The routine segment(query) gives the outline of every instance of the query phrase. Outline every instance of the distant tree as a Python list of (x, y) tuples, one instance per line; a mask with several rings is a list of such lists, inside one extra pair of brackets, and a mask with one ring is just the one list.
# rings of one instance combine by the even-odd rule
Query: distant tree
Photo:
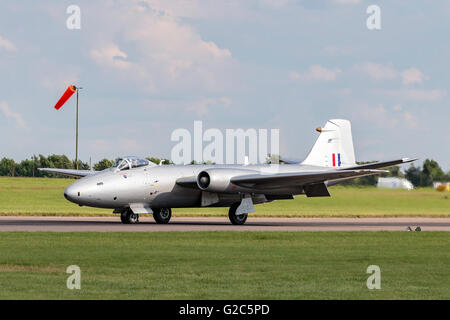
[(105, 158), (98, 162), (99, 163), (94, 164), (94, 170), (99, 171), (109, 168), (113, 166), (114, 162), (108, 159)]
[(423, 168), (421, 174), (420, 185), (423, 186), (431, 186), (433, 182), (443, 180), (443, 179), (445, 175), (444, 171), (440, 168), (439, 164), (435, 161), (434, 160), (426, 159), (423, 164)]
[(348, 180), (344, 181), (341, 183), (339, 183), (343, 185), (354, 186), (372, 186), (376, 185), (378, 181), (378, 177), (376, 175), (372, 175), (370, 176), (366, 176), (358, 178)]
[(285, 161), (281, 160), (281, 156), (277, 154), (268, 154), (265, 161), (266, 164), (276, 164), (285, 163)]
[(199, 162), (195, 160), (193, 160), (189, 163), (193, 165), (196, 164), (210, 165), (214, 165), (215, 163), (209, 160), (207, 161)]
[(169, 159), (153, 157), (147, 157), (146, 159), (158, 165), (160, 164), (163, 159), (163, 163), (161, 164), (166, 165), (173, 164)]
[(444, 181), (449, 182), (450, 182), (450, 171), (448, 171), (446, 175), (444, 177)]
[[(78, 160), (78, 169), (81, 170), (89, 170), (90, 168), (89, 164), (85, 162), (83, 162), (80, 160)], [(73, 168), (76, 168), (76, 164), (75, 159), (72, 164)]]
[(74, 163), (71, 161), (69, 159), (66, 155), (59, 155), (53, 154), (48, 157), (48, 160), (52, 163), (53, 167), (63, 169), (73, 169), (74, 167)]
[(385, 173), (380, 176), (384, 177), (397, 177), (404, 178), (404, 174), (400, 171), (400, 167), (398, 166), (393, 166), (386, 169), (384, 169), (390, 172), (386, 173)]
[(433, 182), (446, 180), (446, 175), (440, 167), (436, 161), (430, 159), (426, 159), (423, 164), (422, 169), (420, 167), (416, 167), (412, 164), (405, 172), (406, 177), (414, 186), (418, 186), (423, 187), (431, 186)]
[[(34, 160), (36, 168), (54, 168), (54, 166), (53, 164), (48, 158), (41, 154), (40, 153), (38, 157), (34, 156)], [(35, 171), (35, 176), (38, 177), (54, 177), (55, 175), (51, 173), (38, 170)]]
[(420, 167), (415, 167), (412, 163), (409, 168), (405, 171), (405, 175), (406, 179), (410, 181), (415, 187), (420, 186), (421, 172)]
[(3, 176), (14, 176), (15, 174), (15, 169), (17, 165), (13, 159), (9, 159), (4, 157), (0, 161), (0, 175)]
[[(363, 177), (346, 180), (340, 183), (341, 185), (354, 186), (373, 186), (377, 184), (378, 180), (378, 176), (376, 175), (373, 175), (369, 176), (365, 176)], [(378, 162), (376, 161), (357, 161), (356, 164), (359, 165)]]
[(29, 160), (27, 159), (22, 161), (17, 165), (16, 170), (16, 175), (19, 176), (26, 176), (31, 177), (34, 175), (35, 163), (33, 160)]

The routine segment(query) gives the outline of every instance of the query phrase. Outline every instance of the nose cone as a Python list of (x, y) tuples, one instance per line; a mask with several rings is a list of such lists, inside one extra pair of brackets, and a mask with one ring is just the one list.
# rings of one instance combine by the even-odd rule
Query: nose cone
[(77, 198), (79, 198), (79, 191), (77, 191), (77, 189), (76, 182), (74, 182), (65, 189), (64, 193), (64, 197), (68, 200), (72, 202), (77, 203)]

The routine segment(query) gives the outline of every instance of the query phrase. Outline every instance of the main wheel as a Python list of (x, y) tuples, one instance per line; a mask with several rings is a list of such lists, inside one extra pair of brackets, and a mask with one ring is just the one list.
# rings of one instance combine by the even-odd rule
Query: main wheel
[(125, 224), (134, 224), (138, 222), (139, 221), (139, 217), (138, 214), (134, 214), (131, 209), (127, 209), (121, 213), (121, 222)]
[(153, 216), (156, 223), (161, 224), (168, 224), (171, 218), (171, 208), (156, 208), (158, 209), (153, 209)]
[(233, 203), (229, 210), (229, 218), (230, 222), (234, 225), (242, 225), (246, 222), (248, 215), (248, 213), (245, 213), (240, 215), (236, 215), (236, 211), (240, 204), (241, 203)]

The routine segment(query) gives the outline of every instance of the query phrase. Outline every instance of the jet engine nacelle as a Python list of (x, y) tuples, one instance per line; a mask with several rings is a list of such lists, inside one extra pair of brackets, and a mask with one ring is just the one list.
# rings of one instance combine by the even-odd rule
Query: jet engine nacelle
[(210, 192), (223, 193), (235, 193), (243, 191), (246, 191), (246, 189), (235, 185), (230, 182), (231, 178), (237, 176), (249, 174), (253, 174), (256, 172), (252, 170), (226, 169), (228, 168), (218, 168), (216, 169), (208, 169), (200, 172), (197, 177), (197, 184), (200, 189), (204, 191)]

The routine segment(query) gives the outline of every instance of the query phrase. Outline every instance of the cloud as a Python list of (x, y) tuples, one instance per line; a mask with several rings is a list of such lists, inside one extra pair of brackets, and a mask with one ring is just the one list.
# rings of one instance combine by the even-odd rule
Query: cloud
[(419, 69), (415, 68), (410, 68), (405, 70), (401, 73), (402, 81), (403, 84), (406, 85), (417, 83), (421, 83), (425, 80), (429, 80), (429, 77), (425, 76)]
[(327, 45), (323, 48), (323, 52), (328, 55), (335, 56), (344, 56), (354, 54), (357, 49), (353, 47), (346, 45)]
[(381, 128), (392, 129), (402, 126), (409, 128), (416, 128), (418, 124), (418, 120), (411, 112), (405, 111), (403, 107), (399, 105), (394, 105), (391, 109), (382, 104), (378, 104), (374, 106), (364, 102), (362, 103), (358, 103), (351, 108), (350, 111), (353, 117), (357, 119), (368, 123), (372, 123)]
[(343, 5), (352, 4), (358, 4), (362, 1), (358, 0), (332, 0), (332, 2), (339, 4), (345, 4)]
[(398, 77), (398, 73), (392, 66), (388, 66), (371, 62), (364, 62), (366, 63), (359, 64), (355, 66), (355, 69), (366, 74), (373, 79), (378, 80), (390, 79), (394, 79)]
[(14, 51), (16, 50), (16, 46), (9, 40), (5, 38), (0, 35), (0, 48), (2, 48), (6, 50), (7, 51)]
[(0, 102), (0, 111), (2, 111), (3, 115), (9, 120), (13, 120), (16, 124), (17, 127), (21, 129), (25, 129), (28, 127), (27, 126), (21, 114), (17, 112), (12, 111), (6, 102)]
[(324, 81), (332, 81), (336, 80), (337, 76), (342, 72), (339, 68), (332, 69), (328, 69), (319, 65), (311, 65), (309, 70), (304, 73), (299, 73), (295, 71), (291, 71), (289, 74), (290, 80), (303, 80)]
[(203, 116), (209, 113), (210, 109), (213, 108), (228, 108), (230, 107), (232, 103), (231, 99), (230, 99), (226, 97), (222, 97), (218, 98), (209, 98), (201, 99), (201, 100), (190, 103), (189, 104), (187, 108), (187, 111), (196, 113), (199, 116)]
[(400, 90), (389, 90), (383, 91), (383, 93), (394, 97), (398, 99), (413, 101), (417, 101), (432, 102), (440, 100), (446, 95), (445, 91), (437, 89), (430, 90), (418, 89), (402, 89)]
[(387, 65), (379, 64), (371, 62), (366, 62), (359, 64), (355, 65), (354, 68), (358, 71), (366, 74), (370, 77), (375, 80), (391, 80), (396, 78), (401, 77), (403, 85), (420, 84), (424, 82), (424, 80), (429, 80), (429, 77), (425, 75), (422, 71), (418, 69), (413, 67), (400, 71), (396, 70), (392, 65)]
[(165, 91), (197, 89), (216, 90), (223, 90), (227, 75), (231, 78), (230, 66), (233, 62), (232, 55), (229, 49), (219, 47), (215, 42), (205, 40), (190, 26), (181, 20), (175, 13), (178, 9), (165, 2), (147, 2), (135, 1), (130, 3), (120, 2), (106, 13), (97, 18), (101, 21), (95, 25), (99, 27), (91, 45), (90, 56), (95, 63), (103, 67), (107, 73), (115, 72), (116, 80), (132, 84), (140, 89), (154, 93), (160, 93)]
[(65, 68), (58, 70), (50, 67), (46, 68), (46, 73), (43, 72), (39, 80), (39, 84), (43, 87), (51, 90), (54, 92), (58, 92), (65, 89), (64, 86), (67, 86), (69, 84), (76, 84), (78, 83), (80, 71), (75, 68), (69, 66)]
[(291, 0), (259, 0), (260, 4), (264, 7), (267, 7), (273, 9), (279, 9), (287, 5), (290, 1)]
[(117, 140), (117, 145), (120, 150), (128, 154), (139, 154), (143, 152), (144, 146), (139, 144), (135, 139), (131, 139), (121, 138)]
[(418, 123), (417, 122), (416, 118), (409, 112), (405, 112), (404, 115), (404, 120), (407, 126), (407, 127), (412, 128), (416, 128)]
[(95, 139), (87, 141), (89, 149), (90, 150), (103, 153), (109, 151), (114, 147), (111, 143), (112, 142), (104, 139)]
[(102, 47), (91, 50), (90, 55), (98, 64), (107, 66), (108, 67), (114, 67), (122, 69), (132, 66), (130, 62), (126, 61), (127, 54), (119, 49), (117, 45), (111, 43)]
[(356, 108), (354, 108), (352, 112), (355, 117), (363, 120), (370, 123), (373, 123), (380, 127), (394, 127), (399, 122), (396, 118), (390, 115), (389, 111), (383, 104), (379, 104), (375, 106), (372, 106), (366, 103), (359, 103)]

